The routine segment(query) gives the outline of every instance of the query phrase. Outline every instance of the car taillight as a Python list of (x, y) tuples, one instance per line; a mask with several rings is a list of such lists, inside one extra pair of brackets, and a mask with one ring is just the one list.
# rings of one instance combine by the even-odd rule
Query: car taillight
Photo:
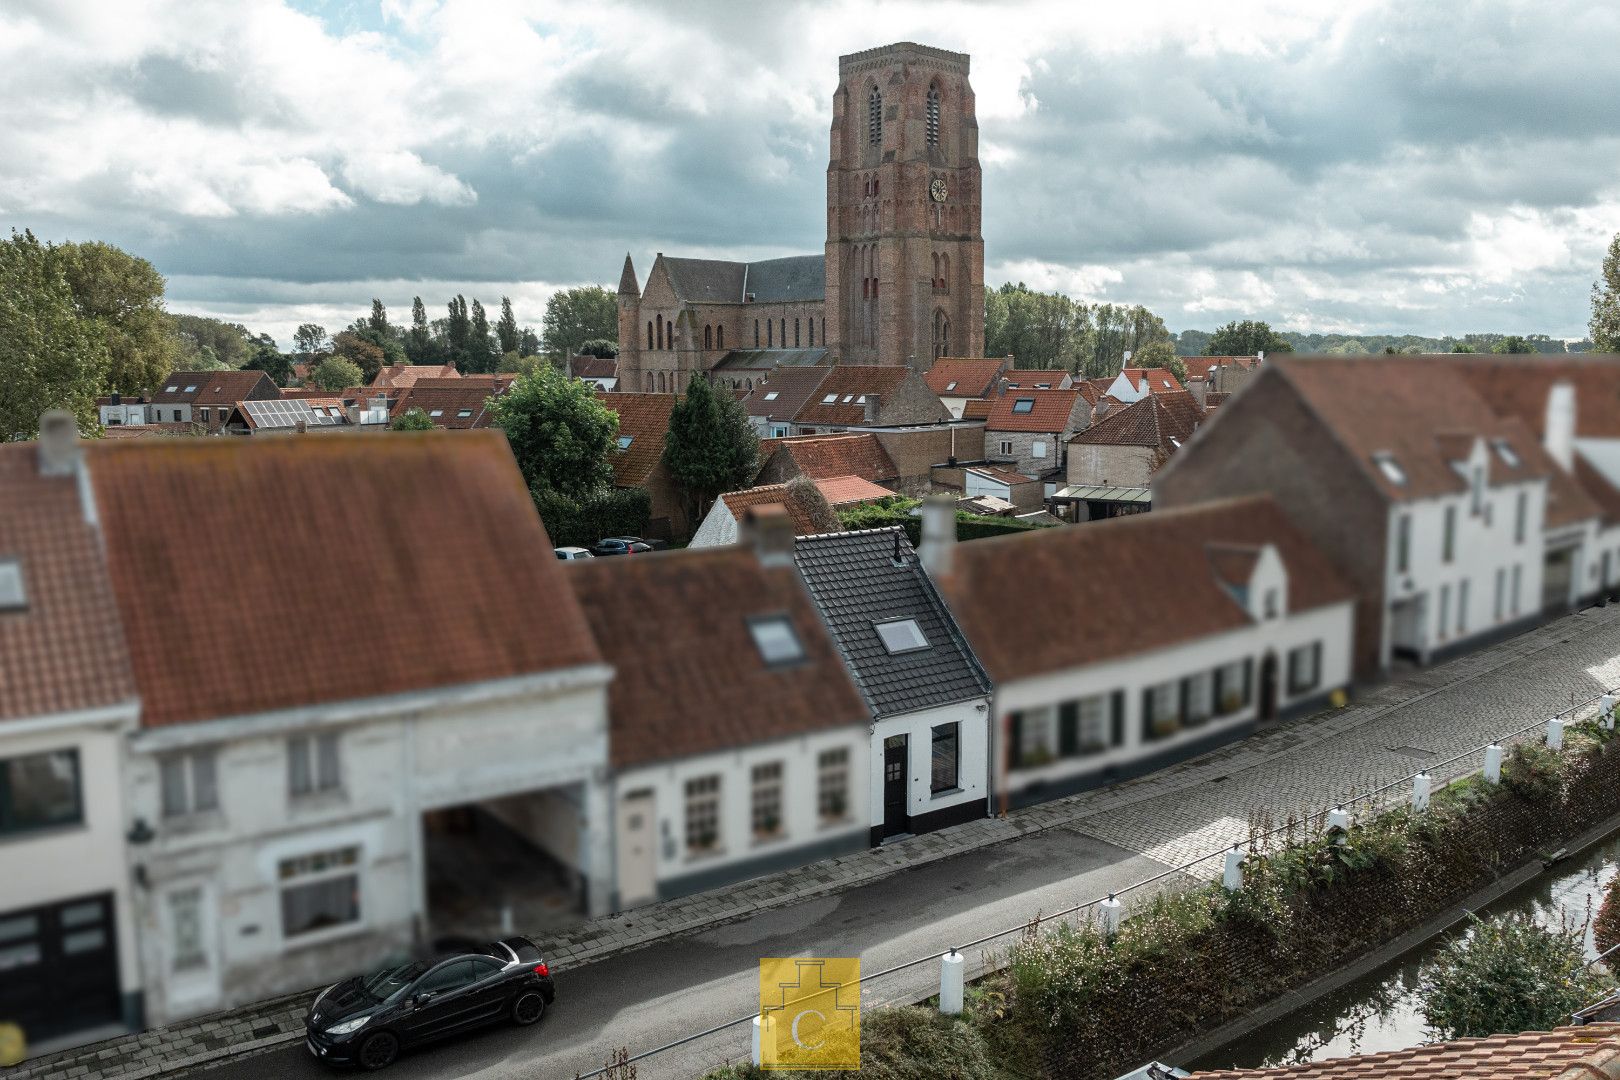
[(547, 964), (543, 962), (536, 964), (533, 968), (533, 972), (538, 975), (543, 976), (549, 976), (549, 969)]

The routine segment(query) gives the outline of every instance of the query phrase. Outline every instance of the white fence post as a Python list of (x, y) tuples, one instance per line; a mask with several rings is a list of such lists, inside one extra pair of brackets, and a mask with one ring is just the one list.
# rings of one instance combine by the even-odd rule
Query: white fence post
[(1234, 844), (1231, 849), (1226, 855), (1223, 876), (1223, 886), (1229, 890), (1237, 890), (1243, 886), (1242, 853), (1239, 844)]
[(1413, 777), (1412, 806), (1414, 811), (1422, 812), (1428, 808), (1430, 795), (1431, 777), (1425, 772), (1421, 772)]
[(1613, 730), (1615, 722), (1613, 714), (1616, 702), (1615, 694), (1605, 694), (1599, 700), (1599, 718), (1602, 726), (1606, 729)]
[(1563, 743), (1564, 723), (1559, 717), (1553, 717), (1548, 722), (1546, 732), (1546, 745), (1553, 750), (1560, 750)]
[(756, 1066), (761, 1066), (765, 1063), (762, 1056), (764, 1044), (769, 1035), (770, 1019), (763, 1016), (756, 1016), (752, 1022), (752, 1048), (751, 1061)]
[(1121, 921), (1121, 902), (1111, 893), (1100, 905), (1104, 933), (1107, 938), (1111, 939), (1118, 934)]
[(1501, 782), (1501, 774), (1503, 759), (1503, 746), (1493, 743), (1485, 749), (1484, 767), (1483, 772), (1484, 778), (1488, 783), (1497, 784)]
[(964, 968), (963, 957), (953, 948), (950, 952), (942, 956), (939, 1012), (945, 1015), (959, 1015), (963, 1012), (964, 990)]
[(1346, 809), (1341, 806), (1330, 811), (1327, 817), (1327, 830), (1336, 834), (1334, 842), (1339, 845), (1347, 844), (1347, 835), (1350, 823), (1349, 815)]

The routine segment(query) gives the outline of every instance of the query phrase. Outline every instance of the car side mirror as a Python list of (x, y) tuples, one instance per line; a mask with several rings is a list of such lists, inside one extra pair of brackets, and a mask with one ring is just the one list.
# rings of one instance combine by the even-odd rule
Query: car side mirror
[(420, 1008), (431, 1002), (435, 996), (433, 992), (429, 991), (424, 991), (415, 995), (413, 999), (413, 1007)]

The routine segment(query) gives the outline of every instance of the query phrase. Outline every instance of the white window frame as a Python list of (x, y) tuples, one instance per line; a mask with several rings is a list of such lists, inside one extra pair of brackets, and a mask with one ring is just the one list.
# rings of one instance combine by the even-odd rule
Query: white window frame
[[(364, 849), (359, 843), (277, 858), (276, 865), (277, 927), (284, 942), (302, 943), (345, 935), (365, 926)], [(283, 898), (287, 890), (326, 882), (352, 876), (355, 883), (355, 917), (349, 921), (290, 934), (286, 930)], [(285, 871), (286, 864), (322, 856), (346, 856), (353, 852), (352, 860), (322, 869), (288, 875)]]
[[(723, 777), (718, 772), (688, 778), (683, 785), (683, 845), (688, 859), (710, 857), (723, 851), (723, 824), (722, 811)], [(712, 815), (712, 840), (707, 844), (696, 843), (696, 821), (699, 811)]]
[[(338, 731), (316, 731), (289, 736), (286, 743), (288, 765), (287, 778), (287, 791), (291, 802), (341, 792), (343, 788), (342, 750)], [(303, 786), (298, 785), (299, 757), (303, 758), (302, 768), (305, 781)]]
[[(160, 815), (163, 819), (172, 821), (203, 814), (216, 812), (220, 809), (217, 754), (213, 747), (164, 755), (158, 759)], [(170, 779), (178, 779), (181, 797), (179, 807), (170, 803)], [(208, 792), (210, 796), (208, 805), (200, 805), (199, 793)]]
[[(847, 820), (850, 814), (850, 753), (848, 747), (835, 747), (820, 751), (817, 760), (817, 812), (822, 824), (828, 824)], [(835, 800), (842, 802), (842, 810), (834, 812), (830, 807)]]

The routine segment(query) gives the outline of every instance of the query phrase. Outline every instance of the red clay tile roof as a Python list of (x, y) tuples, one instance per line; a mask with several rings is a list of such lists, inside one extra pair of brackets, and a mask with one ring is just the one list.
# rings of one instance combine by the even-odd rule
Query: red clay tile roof
[(110, 425), (104, 428), (103, 437), (107, 439), (123, 440), (154, 436), (183, 435), (191, 435), (191, 424), (180, 424), (165, 423), (161, 424), (129, 425)]
[(1152, 368), (1132, 368), (1128, 367), (1123, 369), (1128, 380), (1139, 389), (1144, 377), (1149, 383), (1150, 392), (1157, 393), (1179, 392), (1185, 389), (1175, 375), (1168, 369), (1160, 367)]
[(573, 377), (583, 379), (615, 379), (617, 375), (617, 358), (589, 356), (573, 358)]
[(1208, 379), (1213, 368), (1221, 366), (1232, 366), (1246, 369), (1256, 367), (1260, 362), (1257, 357), (1249, 356), (1186, 356), (1181, 358), (1187, 372), (1188, 379)]
[(726, 493), (721, 496), (734, 519), (740, 522), (749, 508), (770, 505), (781, 505), (789, 515), (795, 536), (804, 536), (839, 530), (839, 522), (828, 512), (834, 508), (891, 497), (894, 493), (853, 475), (813, 481), (815, 488), (828, 505), (824, 509), (798, 497), (795, 486), (787, 483), (767, 485)]
[(962, 419), (987, 419), (993, 408), (993, 400), (987, 399), (969, 399), (963, 403)]
[(279, 396), (279, 390), (264, 372), (256, 370), (238, 370), (206, 373), (205, 381), (193, 400), (193, 405), (202, 406), (234, 405), (238, 402), (257, 396), (261, 398)]
[[(1073, 388), (1062, 390), (1009, 390), (994, 402), (986, 424), (986, 431), (1013, 431), (1059, 433), (1067, 427), (1076, 402), (1082, 399), (1080, 392)], [(1016, 402), (1032, 399), (1033, 405), (1030, 412), (1015, 412)]]
[[(865, 395), (876, 394), (885, 400), (892, 400), (897, 389), (911, 373), (909, 368), (897, 365), (840, 365), (830, 368), (816, 391), (794, 417), (794, 423), (810, 425), (849, 425), (862, 423), (865, 419), (865, 406), (861, 399)], [(836, 402), (828, 404), (825, 400), (828, 395), (835, 396)]]
[(1009, 485), (1016, 485), (1034, 482), (1035, 478), (1030, 477), (1010, 469), (991, 465), (992, 466), (969, 466), (966, 471), (976, 473), (998, 482)]
[(1210, 391), (1205, 394), (1204, 407), (1207, 411), (1218, 407), (1226, 402), (1231, 396), (1231, 392), (1218, 392)]
[(894, 492), (857, 476), (839, 476), (815, 481), (815, 485), (830, 505), (836, 508), (885, 498), (894, 495)]
[(455, 386), (460, 380), (454, 380), (443, 388), (422, 386), (423, 380), (400, 390), (390, 409), (390, 417), (395, 419), (414, 408), (423, 410), (435, 426), (448, 429), (487, 428), (493, 426), (494, 417), (486, 405), (493, 392), (489, 386), (475, 383), (465, 386)]
[(442, 365), (417, 365), (403, 364), (386, 366), (380, 369), (370, 385), (377, 388), (400, 388), (409, 387), (422, 378), (457, 378), (459, 373), (454, 363)]
[(761, 461), (768, 461), (776, 453), (786, 454), (798, 473), (819, 480), (838, 476), (853, 475), (877, 483), (898, 478), (898, 469), (875, 435), (869, 433), (858, 433), (799, 436), (761, 441)]
[[(569, 568), (569, 578), (608, 660), (617, 669), (609, 691), (611, 764), (618, 769), (745, 746), (868, 721), (868, 713), (793, 566), (763, 567), (750, 547), (728, 546), (577, 563)], [(765, 664), (748, 628), (750, 617), (786, 614), (807, 654), (802, 663), (772, 667)]]
[(1198, 1071), (1190, 1075), (1198, 1080), (1423, 1080), (1597, 1080), (1620, 1077), (1620, 1023), (1595, 1023), (1577, 1027), (1562, 1027), (1550, 1032), (1530, 1032), (1450, 1041), (1387, 1052), (1260, 1069)]
[(949, 358), (941, 357), (925, 374), (925, 381), (937, 395), (970, 398), (984, 398), (995, 389), (998, 377), (1006, 367), (1006, 360), (995, 358)]
[(783, 367), (771, 373), (769, 379), (757, 385), (743, 397), (744, 411), (751, 416), (771, 416), (783, 419), (791, 419), (809, 402), (831, 369), (812, 366), (799, 368)]
[[(1519, 419), (1502, 417), (1447, 366), (1421, 357), (1338, 358), (1286, 356), (1267, 362), (1260, 377), (1282, 377), (1326, 424), (1328, 429), (1361, 465), (1366, 475), (1385, 496), (1397, 501), (1462, 492), (1467, 486), (1443, 448), (1439, 436), (1462, 433), (1505, 442), (1516, 451), (1522, 466), (1509, 471), (1492, 452), (1492, 481), (1546, 476), (1551, 480), (1558, 468)], [(1405, 484), (1397, 484), (1377, 465), (1378, 455), (1390, 454), (1406, 477)], [(1580, 510), (1572, 497), (1571, 510)]]
[(412, 385), (413, 389), (453, 389), (469, 387), (480, 387), (488, 391), (504, 391), (509, 389), (514, 381), (520, 377), (519, 373), (471, 374), (450, 378), (427, 376), (416, 379)]
[(1555, 382), (1568, 381), (1575, 387), (1576, 435), (1582, 438), (1620, 438), (1620, 356), (1593, 354), (1582, 356), (1473, 356), (1462, 353), (1421, 358), (1421, 363), (1445, 368), (1462, 378), (1497, 414), (1519, 416), (1537, 438), (1543, 437), (1548, 393)]
[(84, 519), (76, 477), (40, 476), (36, 443), (0, 443), (0, 562), (18, 560), (26, 605), (21, 611), (0, 611), (0, 721), (93, 709), (135, 700), (136, 690), (98, 534)]
[(597, 399), (619, 416), (619, 437), (631, 437), (631, 445), (623, 451), (615, 450), (610, 455), (616, 485), (620, 487), (643, 486), (661, 459), (668, 431), (671, 413), (680, 396), (672, 393), (597, 393)]
[(1068, 389), (1062, 385), (1067, 381), (1072, 384), (1072, 376), (1065, 369), (1020, 369), (1014, 368), (1004, 372), (1001, 381), (1003, 393), (1015, 386), (1020, 389)]
[(1112, 409), (1102, 418), (1069, 439), (1069, 444), (1153, 447), (1173, 452), (1186, 441), (1203, 418), (1203, 411), (1188, 391), (1152, 394), (1126, 406)]
[(108, 562), (148, 728), (527, 675), (599, 662), (600, 656), (504, 438), (499, 432), (414, 432), (366, 438), (145, 440), (90, 448), (91, 479), (104, 528)]
[[(1297, 612), (1353, 599), (1353, 594), (1329, 561), (1291, 524), (1270, 496), (1257, 496), (1112, 519), (1080, 526), (1057, 527), (956, 545), (952, 572), (941, 581), (953, 609), (979, 656), (996, 680), (1003, 681), (1103, 663), (1250, 625), (1252, 621), (1221, 582), (1209, 558), (1211, 548), (1274, 543), (1288, 573), (1288, 611)], [(1106, 568), (1106, 573), (1076, 573), (1076, 567)]]

